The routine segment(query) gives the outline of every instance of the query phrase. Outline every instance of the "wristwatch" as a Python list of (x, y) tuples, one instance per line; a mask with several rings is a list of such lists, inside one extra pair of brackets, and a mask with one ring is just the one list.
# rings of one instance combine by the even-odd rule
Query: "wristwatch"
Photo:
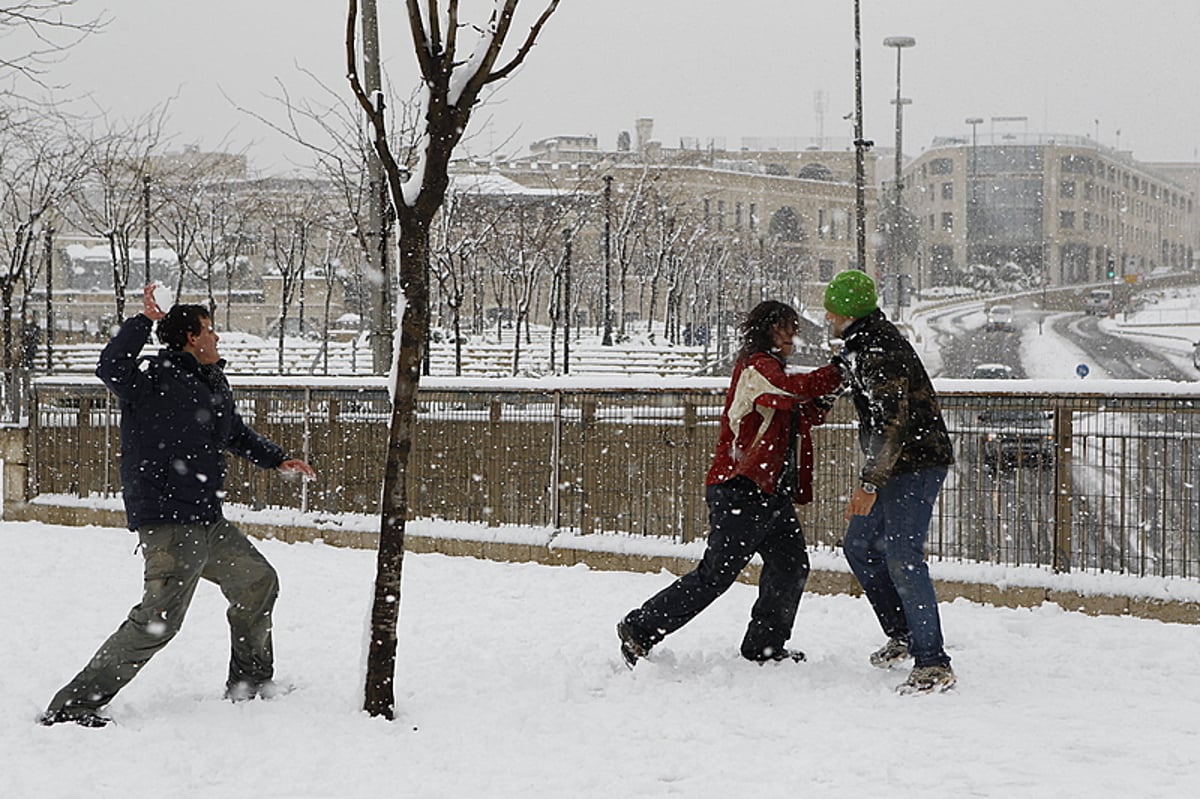
[(864, 481), (861, 484), (863, 491), (868, 494), (874, 495), (877, 493), (878, 487), (873, 483)]

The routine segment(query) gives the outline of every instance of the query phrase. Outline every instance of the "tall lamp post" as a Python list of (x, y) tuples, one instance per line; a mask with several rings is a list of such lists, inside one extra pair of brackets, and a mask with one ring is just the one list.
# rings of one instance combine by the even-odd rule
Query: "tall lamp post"
[(604, 266), (603, 327), (602, 346), (613, 346), (613, 314), (611, 288), (611, 227), (612, 205), (611, 199), (613, 175), (605, 175), (603, 179), (604, 185), (603, 199), (604, 205), (604, 225), (603, 238)]
[(862, 75), (860, 0), (855, 0), (854, 5), (855, 65), (855, 101), (854, 124), (856, 221), (856, 269), (867, 272), (866, 257), (865, 183), (865, 151), (873, 146), (873, 142), (863, 139)]
[(983, 123), (984, 119), (980, 117), (970, 117), (965, 119), (965, 124), (970, 125), (972, 129), (969, 174), (969, 178), (967, 182), (965, 240), (966, 258), (969, 265), (971, 259), (975, 219), (978, 213), (976, 196), (978, 179), (977, 160), (977, 126)]
[(911, 102), (901, 96), (901, 54), (903, 49), (916, 46), (915, 37), (886, 37), (882, 44), (896, 49), (896, 95), (893, 102), (896, 108), (895, 129), (895, 165), (893, 185), (894, 191), (894, 202), (889, 237), (894, 283), (896, 315), (899, 316), (902, 266), (900, 231), (902, 212), (902, 191), (903, 187), (902, 172), (903, 163), (902, 148), (902, 106)]

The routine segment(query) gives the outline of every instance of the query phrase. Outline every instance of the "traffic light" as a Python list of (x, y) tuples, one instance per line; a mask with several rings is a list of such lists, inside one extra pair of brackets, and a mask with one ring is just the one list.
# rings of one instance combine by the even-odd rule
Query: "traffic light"
[(1115, 278), (1116, 274), (1115, 269), (1115, 262), (1114, 258), (1110, 256), (1107, 262), (1107, 278), (1111, 279)]

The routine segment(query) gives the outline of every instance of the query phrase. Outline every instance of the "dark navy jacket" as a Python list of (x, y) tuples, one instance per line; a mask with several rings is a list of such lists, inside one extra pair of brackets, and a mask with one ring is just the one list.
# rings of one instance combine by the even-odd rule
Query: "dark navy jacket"
[(203, 367), (190, 353), (161, 350), (156, 356), (138, 357), (149, 338), (153, 322), (141, 314), (127, 320), (102, 352), (96, 374), (120, 401), (122, 455), (120, 468), (128, 526), (134, 530), (153, 523), (209, 523), (221, 520), (226, 449), (264, 468), (277, 468), (286, 458), (284, 450), (247, 426), (236, 411), (231, 390), (219, 364)]

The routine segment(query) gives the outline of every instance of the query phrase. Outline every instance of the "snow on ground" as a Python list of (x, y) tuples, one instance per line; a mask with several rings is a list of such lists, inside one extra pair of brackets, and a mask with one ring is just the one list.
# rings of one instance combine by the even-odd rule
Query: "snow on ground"
[(398, 677), (400, 718), (391, 724), (360, 712), (365, 630), (374, 569), (373, 552), (267, 541), (259, 545), (281, 574), (282, 592), (275, 616), (279, 676), (297, 689), (281, 699), (235, 706), (220, 700), (228, 650), (222, 598), (212, 585), (202, 585), (182, 632), (110, 706), (116, 724), (101, 730), (33, 724), (37, 713), (121, 619), (140, 591), (141, 560), (125, 530), (0, 523), (0, 562), (12, 565), (0, 585), (6, 646), (0, 649), (0, 797), (256, 797), (714, 797), (793, 794), (808, 796), (1185, 797), (1200, 792), (1200, 686), (1195, 667), (1200, 628), (1128, 618), (1090, 618), (1048, 606), (1022, 610), (989, 608), (959, 600), (941, 607), (960, 687), (944, 696), (898, 697), (891, 689), (905, 674), (871, 669), (865, 655), (883, 641), (864, 600), (845, 596), (805, 596), (792, 643), (808, 652), (809, 663), (758, 666), (740, 660), (736, 650), (755, 590), (740, 584), (630, 672), (620, 662), (613, 626), (622, 614), (668, 583), (667, 574), (627, 574), (427, 555), (406, 558)]

